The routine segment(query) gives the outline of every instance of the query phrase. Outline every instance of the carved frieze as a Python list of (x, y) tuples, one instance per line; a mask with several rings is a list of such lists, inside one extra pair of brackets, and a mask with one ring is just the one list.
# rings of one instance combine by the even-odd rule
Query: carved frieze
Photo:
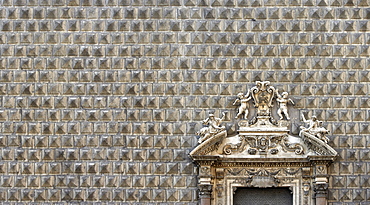
[(230, 155), (236, 152), (242, 152), (246, 151), (249, 155), (264, 154), (268, 154), (275, 155), (282, 151), (283, 152), (293, 152), (298, 155), (304, 154), (304, 146), (298, 143), (294, 143), (289, 141), (289, 136), (285, 134), (282, 135), (239, 135), (237, 143), (228, 143), (224, 145), (222, 150), (225, 155)]

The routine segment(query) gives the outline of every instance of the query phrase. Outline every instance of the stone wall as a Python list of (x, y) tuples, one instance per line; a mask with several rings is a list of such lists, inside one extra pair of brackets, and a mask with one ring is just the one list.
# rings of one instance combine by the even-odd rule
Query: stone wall
[[(368, 147), (370, 132), (370, 100), (368, 94), (369, 86), (370, 0), (365, 0), (0, 0), (0, 129), (0, 201), (7, 202), (42, 203), (46, 202), (79, 203), (83, 201), (120, 202), (127, 204), (197, 204), (197, 169), (187, 155), (197, 142), (195, 134), (211, 110), (217, 115), (227, 111), (227, 126), (232, 134), (235, 130), (235, 108), (232, 104), (238, 92), (247, 90), (258, 80), (268, 80), (281, 91), (288, 91), (297, 105), (290, 110), (310, 116), (315, 113), (330, 131), (331, 144), (339, 153), (338, 161), (331, 166), (329, 201), (333, 204), (370, 204), (370, 153)], [(298, 120), (297, 116), (291, 131), (297, 134)]]

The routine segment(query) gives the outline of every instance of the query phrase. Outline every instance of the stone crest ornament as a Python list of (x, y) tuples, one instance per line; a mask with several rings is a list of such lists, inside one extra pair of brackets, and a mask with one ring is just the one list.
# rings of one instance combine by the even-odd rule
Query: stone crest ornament
[(272, 105), (272, 101), (275, 93), (275, 88), (271, 86), (269, 81), (265, 81), (261, 82), (262, 81), (257, 81), (255, 86), (250, 89), (252, 96), (254, 100), (254, 105), (257, 109), (257, 116), (270, 116), (271, 112)]
[(278, 93), (278, 90), (271, 86), (269, 81), (257, 81), (255, 86), (250, 89), (247, 95), (251, 93), (254, 105), (257, 112), (252, 121), (243, 120), (239, 122), (239, 134), (233, 137), (229, 137), (224, 140), (225, 144), (221, 150), (218, 150), (218, 153), (222, 153), (227, 155), (249, 153), (245, 156), (252, 157), (249, 155), (275, 155), (279, 153), (290, 155), (289, 152), (294, 151), (290, 148), (295, 146), (298, 150), (297, 153), (303, 153), (304, 151), (303, 145), (297, 144), (288, 134), (288, 123), (278, 123), (273, 117), (272, 109), (275, 101), (282, 102), (286, 108), (277, 110), (285, 113), (285, 116), (290, 119), (287, 110), (287, 103), (292, 100), (285, 95), (286, 99), (282, 100), (283, 97)]
[[(320, 194), (315, 192), (317, 185), (328, 184), (326, 167), (334, 160), (337, 154), (335, 150), (327, 144), (328, 139), (325, 135), (329, 133), (315, 117), (308, 121), (303, 117), (304, 122), (309, 123), (308, 127), (301, 127), (300, 136), (294, 136), (290, 134), (291, 117), (289, 113), (289, 106), (294, 105), (294, 101), (289, 98), (288, 92), (280, 92), (267, 81), (257, 81), (255, 85), (245, 92), (238, 93), (233, 104), (239, 106), (235, 115), (234, 122), (237, 126), (237, 134), (228, 136), (226, 128), (222, 124), (226, 117), (223, 112), (221, 119), (211, 114), (203, 122), (204, 126), (196, 134), (200, 136), (198, 146), (193, 149), (189, 155), (200, 167), (200, 170), (208, 170), (207, 173), (200, 171), (199, 176), (199, 187), (203, 190), (206, 186), (208, 191), (200, 191), (201, 204), (217, 205), (222, 204), (229, 205), (233, 204), (233, 190), (239, 187), (288, 187), (292, 190), (294, 205), (303, 204), (326, 204), (325, 190), (320, 190)], [(250, 102), (254, 106), (249, 106)], [(315, 198), (309, 195), (315, 195)]]

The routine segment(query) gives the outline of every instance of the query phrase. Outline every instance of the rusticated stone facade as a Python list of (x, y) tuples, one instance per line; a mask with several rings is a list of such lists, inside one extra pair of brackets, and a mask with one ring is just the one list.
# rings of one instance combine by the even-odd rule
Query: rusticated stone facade
[(303, 113), (308, 116), (315, 114), (330, 131), (329, 143), (339, 154), (337, 160), (329, 168), (328, 204), (370, 204), (370, 122), (370, 101), (369, 97), (370, 67), (369, 53), (370, 35), (370, 0), (364, 0), (0, 0), (0, 201), (4, 203), (56, 203), (107, 202), (129, 204), (198, 204), (197, 168), (188, 155), (198, 142), (196, 135), (209, 111), (214, 112), (217, 117), (226, 112), (225, 124), (230, 135), (235, 132), (237, 107), (233, 105), (236, 94), (249, 89), (259, 80), (269, 81), (281, 91), (287, 91), (294, 102), (292, 134), (298, 136), (299, 116)]

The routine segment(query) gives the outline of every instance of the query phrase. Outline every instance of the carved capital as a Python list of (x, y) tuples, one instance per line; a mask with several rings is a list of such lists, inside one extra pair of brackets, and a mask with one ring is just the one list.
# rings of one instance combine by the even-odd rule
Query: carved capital
[(201, 166), (199, 169), (199, 176), (202, 177), (207, 177), (211, 176), (211, 167), (209, 166)]
[(318, 176), (326, 176), (327, 174), (327, 167), (324, 163), (324, 165), (316, 165), (315, 168), (315, 175)]
[(212, 189), (213, 185), (209, 184), (200, 184), (199, 187), (199, 197), (202, 198), (210, 198), (212, 193)]
[(316, 198), (325, 198), (327, 197), (328, 189), (328, 183), (315, 183), (314, 185), (314, 189)]

